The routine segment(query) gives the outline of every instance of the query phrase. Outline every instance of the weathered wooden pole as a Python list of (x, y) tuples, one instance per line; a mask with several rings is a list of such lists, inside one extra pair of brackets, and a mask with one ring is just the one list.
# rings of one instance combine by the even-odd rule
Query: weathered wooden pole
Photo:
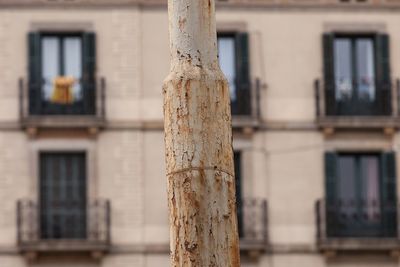
[(226, 267), (235, 267), (240, 266), (235, 197), (235, 184), (233, 163), (230, 100), (228, 84), (219, 66), (217, 54), (217, 47), (214, 0), (168, 0), (169, 14), (171, 61), (171, 71), (163, 86), (164, 99), (165, 137), (170, 225), (171, 266)]

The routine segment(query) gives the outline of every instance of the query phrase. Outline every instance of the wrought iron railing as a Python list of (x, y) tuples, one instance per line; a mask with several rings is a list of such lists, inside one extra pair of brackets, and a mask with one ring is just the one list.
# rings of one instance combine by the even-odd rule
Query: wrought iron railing
[(235, 100), (231, 100), (231, 111), (233, 116), (243, 116), (256, 118), (260, 118), (260, 93), (261, 83), (259, 79), (257, 79), (248, 86), (241, 88), (239, 85), (236, 89), (236, 93)]
[(33, 84), (21, 77), (18, 82), (19, 92), (19, 116), (21, 121), (32, 116), (61, 115), (85, 115), (101, 119), (105, 119), (106, 115), (105, 104), (106, 106), (106, 81), (103, 76), (92, 83), (81, 81), (79, 83), (82, 88), (81, 96), (81, 100), (67, 104), (54, 104), (44, 99), (44, 94), (42, 88), (45, 84)]
[(237, 206), (238, 214), (238, 223), (239, 233), (240, 239), (243, 244), (256, 245), (263, 247), (267, 244), (268, 240), (267, 223), (268, 223), (267, 212), (267, 202), (265, 199), (253, 198), (245, 198), (238, 202)]
[[(26, 199), (17, 201), (17, 236), (19, 246), (31, 246), (37, 245), (44, 241), (49, 241), (53, 242), (62, 241), (68, 241), (69, 238), (61, 235), (56, 238), (49, 238), (44, 234), (46, 225), (44, 224), (40, 215), (40, 207), (36, 202)], [(110, 230), (111, 221), (110, 214), (111, 208), (109, 200), (98, 199), (93, 201), (85, 208), (86, 212), (86, 216), (83, 217), (82, 225), (86, 227), (84, 235), (80, 238), (74, 238), (73, 241), (76, 241), (91, 244), (109, 245), (111, 241)], [(64, 227), (74, 227), (74, 225), (65, 224)]]
[[(377, 116), (398, 117), (400, 114), (400, 79), (387, 84), (381, 83), (376, 84), (373, 99), (367, 97), (357, 96), (355, 92), (350, 92), (348, 96), (345, 95), (339, 99), (336, 95), (336, 88), (335, 84), (326, 84), (323, 80), (315, 79), (314, 84), (315, 112), (317, 118), (333, 116)], [(352, 86), (357, 86), (357, 84), (353, 82)]]
[(344, 200), (328, 201), (322, 199), (317, 201), (316, 208), (317, 240), (323, 242), (330, 239), (345, 238), (386, 238), (399, 239), (398, 222), (398, 206), (394, 203), (382, 203), (376, 200), (366, 201)]

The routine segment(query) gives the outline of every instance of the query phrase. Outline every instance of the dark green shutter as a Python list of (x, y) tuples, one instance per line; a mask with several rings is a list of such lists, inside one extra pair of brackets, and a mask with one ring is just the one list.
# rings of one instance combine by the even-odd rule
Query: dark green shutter
[(336, 190), (337, 184), (337, 154), (332, 152), (326, 152), (325, 155), (325, 192), (326, 196), (325, 201), (325, 212), (326, 228), (326, 232), (327, 236), (335, 236), (335, 232), (337, 223), (337, 194)]
[(29, 79), (28, 83), (29, 93), (28, 91), (29, 99), (29, 114), (40, 114), (41, 100), (42, 77), (41, 54), (41, 38), (39, 32), (31, 32), (28, 36), (28, 51), (29, 61), (28, 65), (29, 71)]
[(238, 33), (236, 36), (236, 96), (238, 101), (237, 106), (237, 111), (238, 115), (251, 115), (251, 102), (250, 91), (251, 87), (250, 82), (249, 59), (249, 40), (248, 33)]
[(234, 152), (234, 161), (235, 181), (236, 196), (237, 210), (238, 229), (239, 237), (243, 237), (244, 232), (243, 217), (244, 216), (243, 211), (243, 206), (241, 188), (242, 170), (241, 166), (242, 158), (241, 152)]
[(337, 172), (337, 154), (333, 152), (326, 152), (325, 155), (325, 184), (326, 200), (327, 204), (334, 204), (336, 199), (336, 194)]
[(335, 87), (334, 70), (334, 35), (331, 33), (327, 33), (323, 35), (323, 65), (324, 81), (325, 95), (326, 115), (336, 115)]
[(396, 183), (396, 166), (395, 153), (393, 152), (382, 153), (382, 167), (381, 190), (382, 220), (383, 226), (382, 228), (385, 236), (397, 236), (397, 206)]
[(392, 110), (391, 91), (390, 61), (389, 42), (389, 36), (386, 34), (377, 34), (375, 38), (376, 77), (377, 93), (377, 98), (378, 108), (381, 115), (390, 115)]
[(96, 114), (96, 38), (95, 33), (89, 32), (83, 34), (83, 73), (82, 78), (83, 86), (84, 104), (85, 114)]

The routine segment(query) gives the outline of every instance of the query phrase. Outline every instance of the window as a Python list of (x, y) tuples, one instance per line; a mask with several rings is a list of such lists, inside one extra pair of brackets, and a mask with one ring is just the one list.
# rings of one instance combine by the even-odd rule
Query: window
[(388, 36), (379, 34), (363, 35), (354, 35), (326, 34), (324, 37), (324, 52), (326, 101), (327, 115), (390, 115), (391, 109), (391, 91), (388, 54)]
[(221, 68), (225, 75), (228, 81), (230, 89), (230, 93), (232, 102), (234, 102), (237, 100), (236, 91), (236, 86), (235, 82), (236, 78), (236, 60), (235, 51), (236, 49), (235, 44), (235, 40), (234, 36), (222, 36), (218, 38), (219, 59)]
[(29, 33), (29, 110), (31, 115), (86, 115), (95, 114), (95, 37), (93, 33)]
[(87, 237), (86, 224), (87, 197), (86, 164), (86, 156), (84, 152), (68, 153), (44, 152), (40, 154), (40, 227), (41, 239), (84, 239)]
[(397, 234), (397, 230), (396, 208), (397, 210), (395, 185), (396, 181), (395, 168), (395, 161), (393, 153), (327, 153), (326, 158), (326, 187), (327, 197), (326, 202), (328, 234), (332, 237), (393, 237)]
[(354, 94), (360, 99), (373, 102), (375, 99), (375, 79), (374, 48), (373, 38), (357, 38), (341, 37), (339, 38), (335, 38), (334, 45), (334, 58), (335, 80), (335, 92), (337, 100), (348, 98), (351, 98)]
[(230, 87), (231, 104), (232, 114), (235, 115), (251, 115), (250, 83), (249, 72), (249, 64), (248, 39), (248, 35), (245, 33), (223, 33), (218, 34), (218, 38), (219, 60), (221, 68), (227, 79)]
[[(64, 36), (46, 35), (42, 37), (41, 43), (42, 57), (43, 97), (46, 102), (65, 104), (81, 101), (82, 99), (82, 89), (81, 85), (82, 73), (82, 37), (78, 35), (75, 36), (71, 35)], [(58, 92), (57, 88), (54, 84), (58, 77), (70, 77), (75, 80), (71, 87), (71, 92)]]

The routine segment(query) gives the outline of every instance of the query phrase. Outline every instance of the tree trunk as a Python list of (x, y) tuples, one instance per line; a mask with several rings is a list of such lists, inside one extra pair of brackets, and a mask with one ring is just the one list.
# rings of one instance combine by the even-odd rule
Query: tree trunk
[(226, 267), (230, 266), (235, 267), (240, 266), (235, 195), (235, 185), (233, 161), (231, 122), (229, 86), (218, 64), (214, 0), (169, 0), (169, 23), (170, 27), (171, 71), (164, 83), (163, 90), (164, 96), (165, 138), (170, 229), (171, 266), (195, 266), (204, 267), (211, 266)]

